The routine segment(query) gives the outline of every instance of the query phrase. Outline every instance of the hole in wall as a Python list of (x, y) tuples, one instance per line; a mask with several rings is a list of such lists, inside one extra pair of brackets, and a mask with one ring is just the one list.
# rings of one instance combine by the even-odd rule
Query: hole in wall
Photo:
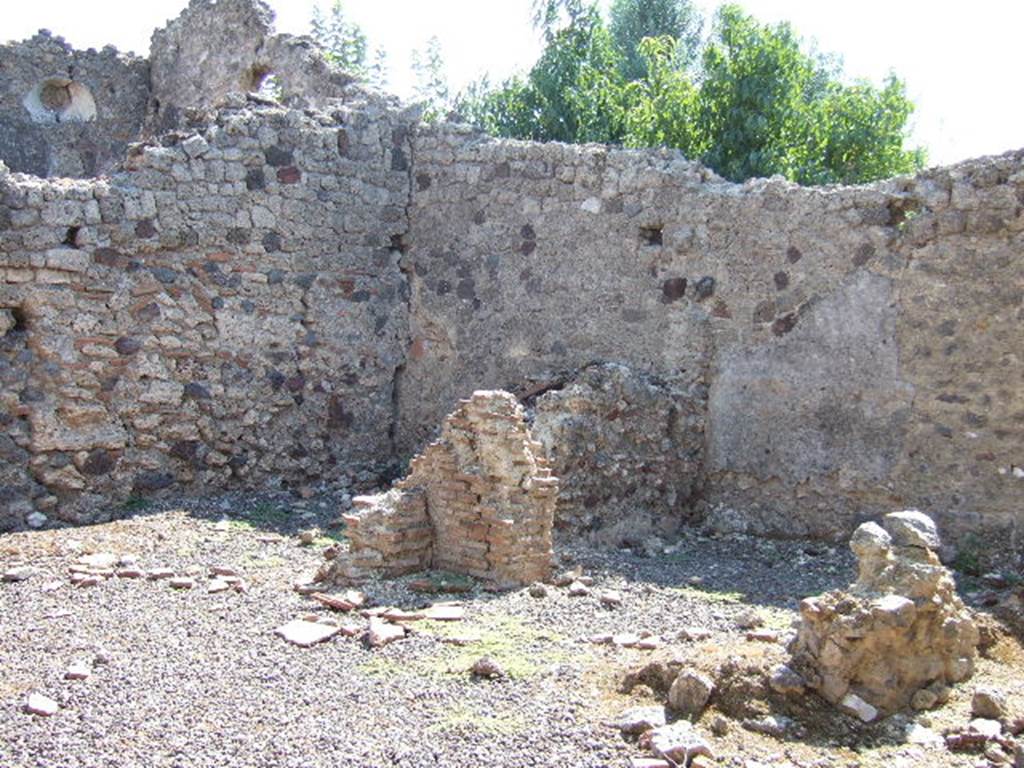
[(640, 229), (640, 238), (643, 243), (648, 246), (661, 246), (663, 243), (663, 226), (642, 226)]
[(27, 331), (27, 317), (21, 308), (16, 307), (12, 308), (0, 308), (0, 337), (19, 333), (23, 333)]
[(78, 235), (80, 230), (80, 226), (70, 226), (67, 230), (64, 238), (61, 244), (74, 248), (78, 248), (77, 241)]
[(87, 122), (95, 120), (97, 115), (96, 104), (90, 89), (82, 83), (74, 81), (66, 77), (51, 77), (40, 82), (26, 94), (22, 102), (34, 122), (41, 123), (54, 123)]
[(259, 97), (270, 100), (280, 101), (283, 94), (280, 80), (267, 65), (255, 65), (242, 77), (242, 86), (245, 91), (256, 93)]

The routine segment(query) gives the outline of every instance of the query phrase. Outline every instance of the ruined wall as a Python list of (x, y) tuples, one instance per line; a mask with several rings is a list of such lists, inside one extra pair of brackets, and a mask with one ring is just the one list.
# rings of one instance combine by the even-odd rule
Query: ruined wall
[(937, 515), (948, 530), (1019, 525), (1023, 505), (1024, 367), (1015, 341), (1024, 312), (1024, 172), (1024, 154), (1016, 153), (865, 187), (807, 189), (774, 179), (731, 185), (675, 153), (493, 141), (447, 125), (422, 133), (415, 143), (414, 192), (407, 240), (412, 267), (411, 348), (399, 383), (398, 444), (406, 453), (466, 389), (497, 386), (524, 392), (562, 370), (605, 359), (708, 391), (703, 497), (711, 520), (719, 527), (786, 534), (837, 535), (868, 515), (901, 506), (918, 506)]
[(523, 409), (513, 394), (500, 391), (476, 391), (445, 419), (440, 436), (410, 462), (409, 473), (388, 492), (353, 499), (355, 511), (343, 515), (351, 547), (344, 553), (334, 553), (318, 578), (349, 584), (375, 574), (398, 575), (431, 568), (475, 577), (500, 584), (517, 585), (550, 579), (553, 564), (552, 529), (560, 481), (553, 475), (541, 443), (534, 440), (525, 422)]
[(545, 385), (546, 390), (534, 399), (532, 434), (543, 444), (555, 475), (562, 480), (558, 501), (558, 527), (575, 536), (587, 535), (593, 542), (616, 545), (642, 545), (653, 536), (672, 534), (682, 525), (693, 520), (694, 502), (699, 498), (705, 455), (706, 388), (701, 382), (685, 389), (616, 363), (594, 364)]
[(406, 285), (392, 244), (406, 231), (408, 120), (385, 104), (356, 95), (327, 114), (248, 107), (243, 97), (196, 129), (166, 136), (164, 144), (136, 148), (125, 172), (106, 180), (46, 180), (14, 174), (0, 175), (0, 308), (17, 320), (0, 339), (0, 449), (7, 460), (0, 476), (0, 528), (23, 525), (32, 510), (74, 521), (106, 513), (131, 494), (147, 496), (164, 489), (311, 483), (379, 464), (391, 454), (392, 382), (406, 345)]
[[(676, 153), (491, 140), (459, 125), (421, 126), (395, 103), (354, 90), (307, 39), (274, 34), (268, 8), (256, 0), (193, 0), (181, 17), (154, 34), (150, 62), (105, 50), (76, 52), (48, 34), (0, 48), (0, 160), (36, 176), (0, 176), (0, 528), (24, 525), (35, 512), (78, 520), (129, 496), (171, 489), (314, 482), (351, 469), (375, 472), (425, 446), (457, 402), (475, 389), (505, 389), (528, 399), (565, 487), (558, 518), (571, 528), (607, 528), (623, 538), (702, 515), (719, 530), (839, 536), (870, 515), (915, 506), (934, 515), (953, 538), (966, 529), (1009, 530), (1012, 545), (1024, 513), (1024, 369), (1019, 340), (1024, 311), (1024, 151), (864, 187), (803, 189), (775, 178), (734, 185)], [(290, 110), (236, 94), (273, 73)], [(37, 176), (89, 176), (113, 170), (127, 146), (124, 169), (106, 179), (42, 181)]]
[(187, 8), (175, 19), (153, 34), (150, 53), (153, 103), (149, 129), (159, 131), (178, 126), (187, 110), (216, 105), (229, 93), (257, 91), (267, 77), (273, 77), (281, 103), (298, 107), (321, 105), (326, 98), (341, 96), (353, 78), (329, 65), (320, 49), (310, 39), (274, 33), (272, 9), (260, 0), (191, 0)]
[(77, 51), (44, 30), (29, 40), (0, 47), (0, 158), (11, 170), (42, 176), (90, 177), (108, 172), (123, 158), (128, 143), (136, 139), (145, 117), (149, 98), (149, 65), (145, 59), (129, 54), (121, 54), (109, 46), (101, 50)]

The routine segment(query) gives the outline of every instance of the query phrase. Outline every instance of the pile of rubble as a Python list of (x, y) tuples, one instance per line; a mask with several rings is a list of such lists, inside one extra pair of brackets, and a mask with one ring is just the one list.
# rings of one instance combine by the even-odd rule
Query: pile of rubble
[(869, 722), (910, 705), (917, 709), (931, 709), (949, 698), (948, 686), (971, 677), (979, 631), (957, 593), (951, 573), (941, 565), (935, 551), (941, 544), (933, 520), (918, 511), (887, 514), (880, 525), (869, 522), (858, 527), (850, 542), (859, 562), (858, 580), (846, 590), (838, 590), (804, 600), (801, 605), (801, 628), (792, 646), (795, 667), (809, 684), (825, 698)]

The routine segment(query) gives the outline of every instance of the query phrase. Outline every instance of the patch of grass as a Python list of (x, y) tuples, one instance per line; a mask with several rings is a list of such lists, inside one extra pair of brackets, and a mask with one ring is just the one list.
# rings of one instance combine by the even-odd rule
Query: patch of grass
[(438, 677), (449, 675), (466, 675), (470, 667), (482, 656), (491, 656), (511, 679), (529, 678), (570, 659), (572, 655), (560, 645), (565, 639), (559, 635), (535, 629), (517, 618), (503, 615), (490, 615), (482, 618), (478, 623), (425, 621), (415, 624), (418, 630), (441, 639), (461, 639), (465, 644), (439, 644), (435, 652), (404, 660), (400, 663), (379, 656), (360, 667), (360, 671), (371, 676), (387, 679), (401, 676)]
[(985, 567), (983, 562), (982, 551), (984, 546), (980, 538), (973, 534), (968, 534), (958, 546), (956, 556), (952, 563), (953, 567), (958, 571), (968, 576), (979, 577), (984, 573)]
[(146, 509), (151, 506), (151, 502), (143, 497), (131, 496), (126, 500), (122, 506), (123, 510), (127, 512), (138, 512)]
[(670, 587), (668, 591), (681, 597), (699, 602), (723, 604), (738, 604), (744, 602), (743, 592), (717, 591), (701, 586), (686, 586), (684, 587)]
[(463, 729), (471, 729), (482, 734), (494, 736), (519, 734), (527, 729), (527, 719), (517, 712), (503, 711), (484, 713), (463, 703), (457, 703), (447, 709), (437, 721), (427, 728), (432, 732), (444, 732)]
[(327, 532), (318, 537), (312, 542), (312, 546), (321, 547), (325, 547), (342, 542), (347, 538), (342, 530), (338, 530), (334, 532)]
[(247, 554), (241, 559), (248, 567), (260, 569), (265, 568), (276, 568), (281, 567), (287, 564), (287, 559), (276, 555), (269, 555), (265, 557), (256, 557)]
[(448, 645), (426, 672), (436, 674), (450, 673), (463, 674), (482, 656), (488, 656), (495, 660), (510, 678), (519, 679), (531, 677), (550, 667), (568, 660), (569, 654), (558, 645), (565, 639), (557, 634), (540, 631), (515, 617), (500, 615), (485, 616), (477, 626), (459, 626), (461, 622), (424, 622), (420, 628), (438, 637), (465, 638), (468, 642), (464, 645)]
[(253, 525), (261, 527), (279, 527), (287, 522), (289, 518), (289, 511), (284, 508), (278, 507), (272, 504), (265, 503), (257, 505), (251, 509), (243, 513), (243, 516)]

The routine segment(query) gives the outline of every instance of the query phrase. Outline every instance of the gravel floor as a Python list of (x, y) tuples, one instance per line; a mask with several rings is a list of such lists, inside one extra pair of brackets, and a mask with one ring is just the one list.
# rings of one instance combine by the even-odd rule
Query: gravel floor
[[(771, 627), (787, 628), (799, 598), (847, 583), (853, 570), (851, 556), (818, 544), (684, 538), (656, 558), (583, 549), (559, 549), (563, 568), (578, 566), (594, 580), (588, 595), (571, 598), (565, 589), (549, 587), (547, 597), (533, 598), (527, 590), (461, 595), (467, 614), (461, 623), (417, 622), (414, 635), (380, 649), (368, 649), (358, 639), (339, 636), (312, 648), (295, 648), (273, 633), (275, 628), (297, 617), (336, 615), (292, 590), (293, 581), (319, 566), (327, 539), (301, 547), (298, 532), (334, 519), (336, 500), (263, 496), (215, 498), (154, 506), (126, 519), (95, 527), (0, 535), (0, 571), (25, 563), (37, 570), (26, 581), (0, 584), (0, 767), (217, 766), (332, 766), (623, 766), (640, 751), (606, 723), (633, 700), (615, 691), (623, 671), (643, 661), (645, 651), (588, 643), (594, 634), (649, 631), (671, 645), (688, 625), (706, 628), (724, 645), (743, 641), (737, 620), (754, 605)], [(744, 732), (715, 742), (720, 764), (743, 766), (749, 758), (771, 765), (974, 765), (893, 747), (873, 755), (823, 743), (808, 746)], [(71, 587), (67, 568), (90, 551), (134, 556), (140, 569), (168, 568), (197, 579), (194, 589), (177, 591), (166, 581), (112, 578), (92, 587)], [(432, 598), (409, 591), (408, 579), (368, 584), (365, 591), (374, 604), (414, 609)], [(214, 565), (233, 566), (246, 581), (247, 592), (207, 593), (207, 570)], [(466, 669), (484, 653), (496, 659), (511, 676), (499, 681), (474, 681)], [(22, 710), (31, 692), (43, 693), (61, 706), (51, 718), (29, 715)], [(65, 680), (68, 665), (81, 661), (93, 670), (86, 681)], [(622, 593), (622, 606), (609, 609), (598, 598), (605, 589)]]

